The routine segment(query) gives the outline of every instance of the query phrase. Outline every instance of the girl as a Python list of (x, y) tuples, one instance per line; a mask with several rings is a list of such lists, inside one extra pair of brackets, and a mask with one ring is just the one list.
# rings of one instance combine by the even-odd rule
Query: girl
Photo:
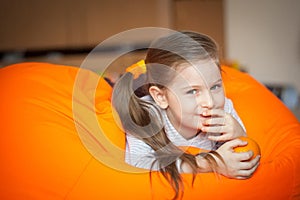
[[(231, 101), (225, 97), (223, 87), (216, 45), (212, 39), (202, 34), (191, 32), (177, 32), (161, 38), (153, 42), (147, 52), (145, 64), (141, 63), (129, 69), (117, 83), (114, 87), (112, 103), (118, 113), (127, 136), (126, 154), (125, 156), (126, 162), (137, 167), (160, 171), (169, 182), (175, 191), (174, 200), (178, 197), (181, 187), (181, 178), (180, 173), (202, 173), (214, 171), (230, 178), (244, 179), (250, 177), (258, 167), (259, 157), (249, 161), (254, 152), (234, 153), (233, 147), (246, 145), (246, 143), (236, 138), (246, 134), (242, 123), (235, 111)], [(146, 71), (147, 80), (144, 86), (139, 88), (133, 88), (133, 79), (138, 78), (141, 71)], [(207, 150), (207, 153), (201, 153), (197, 155), (193, 155), (185, 151), (183, 147), (191, 146)]]

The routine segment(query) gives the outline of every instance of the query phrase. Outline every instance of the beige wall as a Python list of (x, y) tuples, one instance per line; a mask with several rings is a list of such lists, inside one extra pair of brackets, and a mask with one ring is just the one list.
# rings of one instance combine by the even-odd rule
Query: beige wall
[(300, 11), (300, 0), (253, 0), (249, 1), (245, 0), (225, 0), (225, 29), (226, 51), (229, 58), (237, 61), (244, 65), (248, 72), (256, 78), (264, 83), (283, 84), (288, 84), (294, 86), (300, 93)]

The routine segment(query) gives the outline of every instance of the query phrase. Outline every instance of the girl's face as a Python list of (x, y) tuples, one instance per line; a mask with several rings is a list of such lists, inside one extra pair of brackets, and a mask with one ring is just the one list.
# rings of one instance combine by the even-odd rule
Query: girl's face
[(206, 117), (202, 116), (203, 111), (218, 108), (223, 108), (225, 100), (222, 79), (218, 66), (212, 62), (199, 62), (194, 65), (188, 64), (183, 64), (178, 67), (177, 74), (164, 92), (164, 94), (167, 104), (166, 111), (169, 119), (177, 131), (187, 139), (194, 137), (202, 126), (203, 121)]

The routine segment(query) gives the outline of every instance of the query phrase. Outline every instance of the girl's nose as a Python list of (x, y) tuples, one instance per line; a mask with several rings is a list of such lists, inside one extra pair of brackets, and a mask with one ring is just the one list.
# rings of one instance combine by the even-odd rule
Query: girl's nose
[(203, 108), (205, 108), (209, 109), (213, 108), (214, 104), (213, 98), (210, 92), (204, 92), (200, 100), (200, 106)]

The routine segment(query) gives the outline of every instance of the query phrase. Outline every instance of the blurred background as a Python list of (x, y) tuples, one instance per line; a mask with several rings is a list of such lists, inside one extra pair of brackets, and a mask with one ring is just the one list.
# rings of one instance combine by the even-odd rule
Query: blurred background
[[(222, 63), (246, 72), (264, 84), (276, 95), (300, 118), (299, 98), (300, 88), (300, 0), (294, 0), (162, 0), (0, 0), (0, 68), (14, 63), (31, 61), (38, 62), (48, 62), (75, 66), (79, 67), (90, 51), (103, 41), (114, 35), (126, 30), (143, 27), (162, 27), (177, 30), (191, 30), (207, 34), (214, 38), (219, 45)], [(100, 50), (95, 57), (95, 65), (101, 65), (101, 61), (113, 56), (118, 49), (133, 46), (137, 48), (149, 43), (155, 36), (150, 34), (137, 36), (117, 44), (113, 43)], [(118, 77), (126, 67), (144, 57), (145, 50), (141, 49), (132, 53), (120, 57), (114, 61), (106, 72), (106, 77), (113, 81)]]

